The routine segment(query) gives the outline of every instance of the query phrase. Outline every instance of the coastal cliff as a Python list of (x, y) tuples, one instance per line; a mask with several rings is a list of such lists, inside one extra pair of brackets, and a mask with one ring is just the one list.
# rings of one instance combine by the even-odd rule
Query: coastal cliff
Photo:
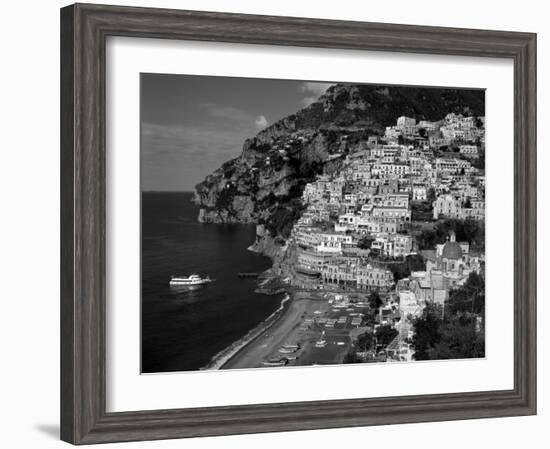
[(369, 136), (383, 136), (385, 127), (394, 123), (398, 117), (403, 115), (421, 120), (438, 120), (450, 112), (474, 115), (484, 115), (484, 94), (482, 90), (439, 89), (360, 85), (334, 85), (309, 106), (275, 123), (244, 142), (242, 152), (238, 157), (223, 164), (195, 188), (194, 202), (201, 207), (198, 221), (205, 223), (258, 223), (257, 238), (251, 249), (270, 256), (274, 261), (274, 269), (285, 265), (278, 262), (293, 255), (286, 251), (286, 240), (304, 207), (300, 199), (305, 186), (320, 174), (339, 170), (346, 155), (366, 148)]

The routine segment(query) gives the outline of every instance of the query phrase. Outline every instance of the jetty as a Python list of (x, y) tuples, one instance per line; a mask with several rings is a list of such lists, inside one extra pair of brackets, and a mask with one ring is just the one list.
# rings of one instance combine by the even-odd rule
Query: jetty
[(241, 272), (236, 275), (240, 278), (255, 278), (259, 277), (260, 273), (250, 272)]

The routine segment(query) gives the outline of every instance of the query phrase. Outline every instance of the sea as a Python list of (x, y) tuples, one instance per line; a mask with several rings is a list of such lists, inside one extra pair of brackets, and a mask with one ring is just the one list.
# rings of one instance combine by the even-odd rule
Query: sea
[[(261, 272), (271, 267), (270, 258), (246, 250), (255, 240), (255, 225), (202, 224), (197, 221), (199, 210), (191, 201), (193, 192), (142, 192), (142, 200), (141, 355), (141, 372), (146, 373), (198, 370), (208, 364), (212, 357), (245, 335), (264, 320), (281, 305), (282, 295), (271, 296), (254, 293), (258, 280), (253, 278), (241, 279), (236, 275), (240, 272)], [(207, 276), (216, 281), (196, 290), (169, 287), (170, 276), (178, 274), (189, 275), (194, 273)]]

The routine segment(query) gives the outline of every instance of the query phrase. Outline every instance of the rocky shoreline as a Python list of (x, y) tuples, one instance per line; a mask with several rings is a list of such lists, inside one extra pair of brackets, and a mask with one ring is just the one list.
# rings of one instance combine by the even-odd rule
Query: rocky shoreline
[[(293, 294), (289, 287), (288, 283), (284, 282), (279, 273), (289, 272), (289, 267), (283, 268), (284, 264), (283, 261), (286, 248), (285, 245), (281, 245), (273, 238), (266, 233), (263, 225), (256, 225), (256, 241), (246, 249), (264, 255), (270, 258), (272, 262), (272, 267), (259, 275), (258, 278), (259, 282), (257, 287), (254, 291), (258, 293), (271, 296), (286, 293), (282, 299), (279, 308), (241, 338), (234, 342), (214, 356), (207, 365), (200, 370), (223, 369), (228, 362), (257, 338), (269, 329), (283, 317), (288, 304), (292, 301)], [(210, 223), (207, 221), (201, 221), (201, 215), (198, 220), (204, 223)]]

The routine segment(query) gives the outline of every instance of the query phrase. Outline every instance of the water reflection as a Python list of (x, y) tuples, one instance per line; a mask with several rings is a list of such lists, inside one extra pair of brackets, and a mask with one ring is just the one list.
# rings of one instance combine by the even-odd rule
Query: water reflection
[(204, 285), (195, 285), (191, 286), (179, 285), (170, 285), (169, 290), (171, 298), (172, 297), (175, 299), (181, 299), (191, 303), (199, 301), (202, 297), (199, 291), (207, 287)]

